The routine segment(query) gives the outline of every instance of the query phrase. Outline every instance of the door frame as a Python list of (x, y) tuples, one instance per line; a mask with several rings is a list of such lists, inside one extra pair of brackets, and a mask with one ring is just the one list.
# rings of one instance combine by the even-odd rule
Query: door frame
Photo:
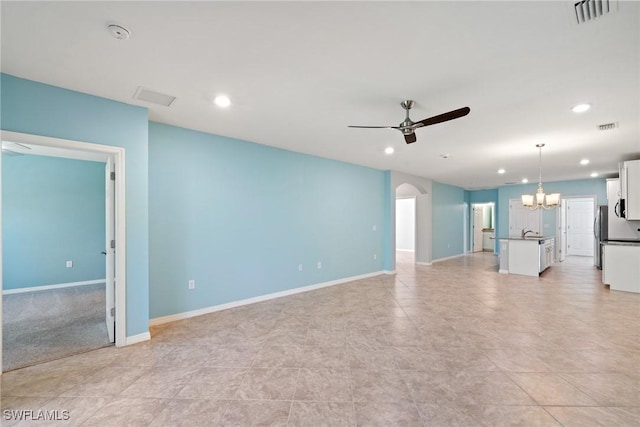
[[(598, 204), (597, 195), (592, 194), (590, 195), (581, 195), (561, 196), (559, 209), (557, 209), (556, 218), (557, 229), (556, 242), (562, 242), (564, 247), (560, 245), (556, 245), (556, 259), (560, 259), (559, 251), (563, 249), (563, 260), (567, 250), (566, 228), (568, 221), (568, 219), (566, 215), (566, 199), (589, 199), (593, 200), (593, 209), (594, 215), (597, 215)], [(565, 217), (567, 220), (563, 224), (561, 216), (562, 211), (565, 211)], [(563, 232), (565, 237), (563, 241), (562, 238)], [(595, 242), (594, 247), (595, 249)]]
[[(115, 233), (117, 250), (115, 254), (115, 305), (116, 309), (115, 346), (126, 346), (126, 208), (125, 201), (126, 197), (125, 164), (125, 149), (121, 147), (111, 146), (72, 140), (0, 130), (0, 140), (24, 144), (38, 148), (38, 152), (32, 153), (60, 157), (73, 158), (81, 160), (106, 161), (109, 157), (113, 158), (116, 175), (115, 190)], [(2, 292), (0, 292), (0, 376), (2, 373)], [(0, 291), (2, 288), (2, 265), (1, 226), (0, 229)], [(2, 190), (0, 184), (0, 222), (2, 207)], [(0, 173), (1, 171), (1, 155), (0, 157)]]

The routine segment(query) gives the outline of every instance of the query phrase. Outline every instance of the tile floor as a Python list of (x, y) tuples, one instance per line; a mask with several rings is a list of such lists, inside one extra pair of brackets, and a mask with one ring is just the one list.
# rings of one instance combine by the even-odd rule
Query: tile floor
[[(399, 253), (397, 275), (376, 277), (163, 325), (151, 329), (152, 341), (124, 348), (108, 348), (2, 374), (2, 426), (20, 425), (155, 426), (263, 425), (408, 426), (640, 426), (640, 295), (609, 291), (600, 284), (600, 272), (591, 266), (590, 259), (570, 259), (549, 269), (540, 279), (498, 274), (494, 255), (481, 253), (448, 260), (429, 266), (413, 266), (406, 254)], [(70, 417), (67, 421), (16, 422), (9, 416), (19, 409)]]

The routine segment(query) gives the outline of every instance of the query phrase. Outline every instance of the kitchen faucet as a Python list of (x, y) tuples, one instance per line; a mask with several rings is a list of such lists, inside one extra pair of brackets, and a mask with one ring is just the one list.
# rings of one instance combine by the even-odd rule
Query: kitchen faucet
[(523, 238), (524, 239), (528, 233), (536, 233), (532, 230), (527, 230), (526, 232), (524, 227), (521, 231), (521, 238)]

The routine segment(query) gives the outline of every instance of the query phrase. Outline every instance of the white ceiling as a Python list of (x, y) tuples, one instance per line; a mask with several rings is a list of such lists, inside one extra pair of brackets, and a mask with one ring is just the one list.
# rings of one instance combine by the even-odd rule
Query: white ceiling
[[(640, 157), (640, 3), (621, 1), (614, 12), (582, 25), (576, 22), (573, 1), (491, 2), (127, 2), (1, 2), (2, 72), (147, 108), (152, 120), (386, 170), (392, 169), (467, 188), (491, 188), (526, 177), (537, 182), (538, 158), (537, 143), (543, 143), (543, 182), (588, 178), (590, 173), (615, 174), (618, 160)], [(472, 108), (467, 117), (417, 130), (418, 142), (407, 146), (399, 132), (391, 129), (350, 129), (347, 125), (398, 125), (405, 117), (399, 103), (406, 98), (417, 102), (410, 115), (415, 121), (465, 106)], [(139, 86), (178, 97), (171, 107), (161, 107), (132, 99)], [(129, 40), (115, 40), (106, 29), (107, 23), (118, 23), (133, 31)], [(233, 105), (224, 111), (210, 102), (217, 93), (229, 94)], [(591, 110), (578, 116), (569, 108), (584, 101), (593, 104)], [(598, 131), (597, 124), (619, 122), (616, 130)], [(395, 146), (396, 153), (390, 156), (383, 153), (386, 146)], [(592, 160), (588, 167), (577, 164), (582, 157)], [(506, 175), (497, 175), (498, 168), (506, 168)]]

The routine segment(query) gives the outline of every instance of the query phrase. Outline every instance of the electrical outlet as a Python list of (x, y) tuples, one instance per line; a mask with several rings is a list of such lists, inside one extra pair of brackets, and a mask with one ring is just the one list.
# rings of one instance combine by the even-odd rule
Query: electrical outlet
[(377, 226), (375, 225), (372, 226), (372, 231), (375, 231), (373, 232), (377, 231)]
[(373, 259), (376, 260), (377, 259), (377, 255), (375, 254), (373, 254)]
[(66, 261), (66, 268), (72, 268), (73, 266), (73, 261), (69, 260), (70, 261)]
[(195, 280), (189, 280), (188, 283), (188, 289), (193, 290), (191, 289), (195, 289)]
[(318, 260), (317, 267), (319, 269), (323, 268), (322, 267), (322, 263), (319, 261)]
[(298, 266), (298, 271), (303, 271), (303, 266), (304, 265), (300, 264)]

